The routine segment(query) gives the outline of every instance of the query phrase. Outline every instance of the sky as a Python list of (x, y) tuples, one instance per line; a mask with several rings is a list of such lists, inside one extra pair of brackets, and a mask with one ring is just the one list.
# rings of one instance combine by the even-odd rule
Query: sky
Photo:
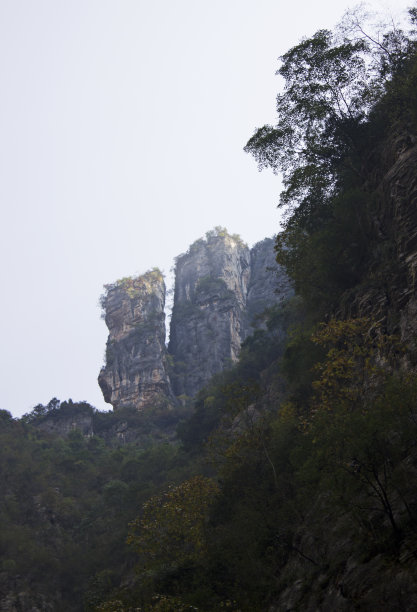
[[(140, 274), (155, 266), (164, 271), (170, 283), (173, 258), (218, 224), (241, 236), (250, 246), (280, 230), (280, 213), (276, 207), (280, 190), (280, 179), (267, 170), (259, 174), (255, 161), (242, 149), (256, 128), (275, 121), (275, 98), (281, 85), (276, 74), (281, 54), (320, 28), (332, 28), (352, 4), (344, 0), (208, 0), (0, 0), (0, 196), (1, 218), (0, 263), (2, 292), (0, 300), (0, 407), (18, 417), (54, 397), (89, 402), (101, 410), (112, 409), (103, 399), (96, 380), (103, 361), (107, 331), (100, 314), (99, 300), (104, 285), (122, 277)], [(403, 0), (374, 1), (371, 6), (396, 14), (411, 3)]]

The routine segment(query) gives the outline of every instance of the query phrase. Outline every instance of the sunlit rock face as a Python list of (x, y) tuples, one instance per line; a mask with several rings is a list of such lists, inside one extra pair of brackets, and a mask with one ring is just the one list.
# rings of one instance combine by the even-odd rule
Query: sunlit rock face
[(171, 324), (169, 351), (173, 358), (173, 381), (174, 394), (192, 396), (208, 382), (213, 375), (236, 361), (241, 346), (243, 314), (246, 306), (246, 297), (250, 271), (250, 250), (237, 236), (231, 236), (222, 231), (207, 232), (206, 239), (197, 240), (185, 254), (179, 256), (176, 261), (174, 303)]
[(105, 401), (112, 404), (115, 409), (123, 407), (134, 407), (140, 410), (146, 407), (158, 405), (172, 398), (171, 390), (166, 368), (165, 329), (165, 284), (161, 273), (156, 269), (136, 278), (127, 278), (107, 286), (102, 302), (106, 323), (109, 333), (106, 349), (106, 362), (101, 371), (98, 379)]

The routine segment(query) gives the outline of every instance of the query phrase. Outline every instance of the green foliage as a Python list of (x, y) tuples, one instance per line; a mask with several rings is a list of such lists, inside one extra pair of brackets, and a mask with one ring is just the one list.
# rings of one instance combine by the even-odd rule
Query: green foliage
[[(244, 148), (257, 159), (260, 168), (269, 167), (282, 173), (285, 188), (281, 195), (281, 205), (288, 209), (284, 230), (276, 239), (277, 261), (286, 268), (299, 293), (319, 320), (338, 305), (343, 293), (360, 283), (365, 271), (380, 261), (381, 250), (378, 246), (373, 224), (377, 204), (380, 197), (378, 190), (380, 178), (378, 169), (382, 164), (379, 144), (389, 129), (398, 130), (399, 122), (409, 130), (410, 124), (416, 126), (415, 113), (416, 87), (415, 32), (407, 34), (395, 27), (376, 34), (368, 33), (354, 12), (348, 16), (335, 33), (320, 29), (312, 38), (303, 40), (284, 55), (278, 72), (284, 79), (284, 92), (277, 97), (278, 122), (275, 127), (265, 126), (257, 131)], [(393, 259), (387, 235), (384, 259), (389, 267)]]
[(282, 205), (295, 204), (307, 206), (309, 200), (325, 199), (334, 189), (334, 172), (352, 138), (352, 129), (360, 125), (364, 118), (366, 105), (370, 96), (368, 84), (366, 64), (363, 55), (367, 45), (362, 41), (344, 41), (340, 44), (333, 33), (321, 29), (312, 38), (304, 40), (281, 57), (282, 64), (278, 71), (285, 81), (284, 93), (277, 96), (278, 123), (275, 127), (265, 126), (257, 131), (247, 144), (245, 150), (253, 154), (261, 167), (272, 167), (275, 171), (282, 170), (286, 189), (281, 196)]
[(396, 27), (383, 33), (375, 40), (364, 29), (354, 13), (345, 18), (338, 31), (319, 30), (313, 37), (303, 40), (281, 57), (281, 65), (277, 72), (284, 80), (284, 92), (277, 96), (278, 123), (275, 127), (265, 126), (257, 131), (244, 149), (253, 154), (259, 163), (260, 168), (268, 167), (282, 172), (286, 189), (281, 195), (281, 205), (300, 206), (309, 214), (320, 200), (326, 200), (340, 190), (338, 180), (341, 169), (350, 168), (360, 175), (355, 148), (362, 133), (361, 128), (374, 105), (383, 95), (393, 77), (403, 70), (415, 49), (412, 31), (408, 37)]
[(335, 307), (344, 291), (358, 284), (369, 262), (371, 243), (371, 231), (369, 217), (367, 211), (372, 202), (372, 198), (357, 186), (356, 179), (351, 181), (346, 190), (329, 200), (324, 198), (310, 203), (316, 210), (297, 209), (287, 222), (284, 232), (278, 235), (276, 243), (277, 261), (284, 266), (294, 282), (297, 293), (302, 296), (318, 319), (327, 309)]
[[(417, 502), (410, 486), (410, 477), (413, 472), (407, 464), (415, 446), (416, 424), (415, 404), (416, 394), (416, 378), (395, 376), (386, 380), (378, 395), (374, 396), (373, 401), (364, 402), (354, 411), (348, 411), (343, 402), (335, 404), (330, 414), (325, 405), (316, 414), (308, 435), (312, 442), (311, 454), (301, 470), (311, 475), (313, 469), (321, 486), (331, 492), (333, 502), (340, 504), (351, 513), (351, 517), (360, 523), (367, 537), (375, 542), (384, 541), (387, 531), (391, 530), (396, 538), (400, 538), (402, 529), (408, 524), (414, 529), (415, 516), (411, 510)], [(362, 390), (368, 392), (365, 385)]]
[(164, 277), (159, 268), (155, 267), (154, 268), (137, 277), (124, 277), (111, 284), (107, 284), (104, 286), (105, 292), (100, 298), (100, 304), (103, 310), (103, 317), (105, 314), (106, 305), (109, 293), (117, 289), (124, 291), (128, 296), (132, 300), (140, 296), (145, 295), (153, 290), (154, 285), (162, 282)]
[[(393, 339), (386, 338), (372, 321), (361, 319), (348, 321), (333, 320), (317, 329), (309, 346), (318, 349), (311, 372), (311, 392), (304, 398), (301, 414), (297, 410), (296, 375), (291, 385), (292, 403), (279, 407), (261, 395), (261, 372), (266, 370), (262, 361), (257, 382), (249, 385), (238, 365), (200, 398), (207, 413), (216, 412), (216, 420), (205, 431), (212, 439), (211, 468), (206, 465), (201, 446), (188, 454), (171, 444), (157, 444), (147, 450), (128, 445), (114, 450), (96, 436), (88, 440), (75, 431), (65, 440), (42, 435), (33, 426), (46, 417), (42, 413), (28, 423), (6, 417), (7, 426), (0, 433), (0, 486), (4, 492), (0, 505), (0, 515), (8, 530), (2, 530), (0, 542), (4, 556), (2, 571), (11, 577), (24, 574), (42, 590), (59, 589), (72, 609), (98, 610), (199, 610), (207, 612), (225, 609), (246, 612), (265, 611), (283, 587), (288, 566), (294, 567), (296, 580), (312, 581), (317, 570), (332, 578), (341, 569), (333, 555), (326, 556), (317, 543), (313, 549), (299, 536), (304, 528), (320, 541), (327, 540), (325, 520), (330, 516), (346, 530), (355, 529), (347, 554), (380, 554), (392, 564), (416, 523), (417, 499), (414, 492), (417, 382), (413, 376), (390, 375), (400, 354)], [(259, 336), (248, 341), (246, 360), (252, 352), (261, 354), (263, 343)], [(57, 415), (63, 405), (76, 412), (74, 403), (53, 401)], [(203, 475), (216, 464), (219, 483)], [(270, 319), (271, 329), (281, 316), (275, 310)], [(131, 576), (134, 564), (141, 569), (136, 580)], [(307, 427), (303, 426), (300, 416), (311, 415)], [(118, 416), (100, 414), (104, 430), (106, 419)], [(126, 408), (122, 418), (135, 418)], [(128, 536), (135, 552), (124, 544)]]
[(402, 348), (395, 337), (382, 334), (380, 326), (367, 318), (359, 318), (340, 321), (333, 319), (327, 324), (322, 324), (312, 338), (314, 343), (328, 348), (325, 360), (315, 365), (315, 370), (319, 375), (312, 385), (315, 392), (312, 404), (319, 410), (331, 411), (338, 405), (342, 406), (349, 413), (366, 403), (381, 388), (389, 374), (388, 359), (395, 363), (395, 357), (399, 357), (403, 353)]
[(206, 521), (209, 507), (212, 503), (218, 491), (218, 487), (213, 480), (200, 476), (194, 476), (193, 478), (169, 489), (165, 492), (149, 499), (144, 505), (141, 517), (130, 524), (130, 532), (128, 538), (128, 543), (133, 545), (138, 551), (143, 562), (144, 569), (171, 569), (172, 565), (182, 565), (186, 562), (198, 562), (206, 549), (207, 545), (206, 536)]
[(96, 412), (95, 408), (86, 402), (74, 402), (70, 399), (61, 403), (57, 398), (52, 398), (47, 405), (39, 404), (33, 408), (31, 412), (26, 414), (22, 417), (22, 421), (26, 423), (38, 423), (47, 418), (67, 418), (73, 416), (86, 415), (91, 416)]
[(229, 235), (226, 228), (220, 226), (216, 226), (213, 230), (208, 230), (210, 231), (206, 232), (206, 237), (207, 241), (209, 241), (215, 238), (220, 237), (225, 237)]
[(176, 265), (184, 258), (194, 253), (210, 244), (215, 243), (218, 238), (230, 238), (236, 243), (241, 246), (247, 246), (242, 239), (239, 234), (229, 234), (226, 228), (219, 226), (217, 226), (205, 233), (205, 238), (200, 238), (193, 242), (190, 246), (186, 253), (184, 253), (176, 257), (175, 260)]
[(227, 237), (232, 238), (234, 242), (235, 242), (241, 246), (246, 246), (239, 234), (229, 234), (226, 228), (221, 226), (217, 226), (212, 230), (206, 232), (206, 239), (208, 243), (215, 239), (220, 237), (223, 238)]
[[(88, 610), (92, 610), (120, 584), (122, 574), (134, 561), (125, 543), (129, 523), (137, 516), (138, 510), (145, 501), (164, 487), (166, 482), (180, 482), (191, 475), (194, 467), (188, 464), (182, 452), (173, 444), (155, 444), (146, 450), (139, 446), (129, 445), (115, 448), (99, 437), (122, 419), (133, 421), (142, 417), (126, 409), (124, 413), (99, 413), (85, 402), (60, 402), (54, 398), (47, 406), (38, 405), (33, 411), (20, 420), (13, 420), (5, 410), (5, 418), (0, 431), (0, 515), (3, 527), (0, 537), (3, 563), (2, 570), (6, 583), (12, 584), (16, 577), (23, 576), (28, 589), (32, 583), (38, 592), (48, 593), (53, 599), (56, 592), (61, 592), (64, 603), (55, 604), (62, 610), (81, 610), (83, 598)], [(92, 437), (83, 437), (79, 431), (72, 431), (66, 439), (43, 433), (37, 427), (47, 419), (59, 420), (75, 418), (80, 415), (89, 415), (93, 421), (93, 430), (97, 433)]]
[(365, 536), (372, 542), (385, 542), (389, 530), (399, 542), (404, 525), (414, 525), (414, 518), (411, 508), (416, 502), (408, 484), (410, 472), (406, 465), (414, 451), (414, 437), (417, 432), (415, 412), (416, 376), (391, 375), (397, 370), (404, 350), (395, 338), (384, 335), (377, 324), (366, 318), (342, 321), (333, 320), (322, 325), (313, 336), (313, 343), (327, 347), (327, 353), (314, 367), (315, 378), (307, 405), (308, 409), (298, 406), (301, 428), (305, 433), (296, 453), (296, 476), (301, 496), (308, 500), (312, 494), (322, 491), (327, 496), (329, 509), (343, 508), (350, 520), (359, 522)]

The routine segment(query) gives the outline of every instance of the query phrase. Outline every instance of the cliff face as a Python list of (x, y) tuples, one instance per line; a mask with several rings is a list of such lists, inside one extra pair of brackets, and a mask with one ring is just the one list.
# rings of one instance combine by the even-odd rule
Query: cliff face
[(168, 352), (165, 347), (164, 307), (165, 289), (161, 275), (153, 271), (135, 279), (126, 279), (108, 287), (103, 302), (106, 323), (109, 329), (105, 366), (100, 373), (99, 382), (106, 402), (111, 403), (115, 409), (130, 406), (140, 409), (161, 402), (176, 404), (175, 396), (185, 395), (191, 398), (216, 374), (237, 361), (242, 341), (253, 332), (253, 328), (263, 324), (257, 318), (264, 310), (289, 297), (292, 291), (288, 278), (275, 261), (272, 238), (266, 239), (249, 249), (238, 236), (230, 235), (220, 227), (194, 243), (185, 254), (176, 259), (174, 300)]
[(386, 305), (390, 314), (400, 312), (399, 329), (403, 340), (407, 342), (414, 342), (417, 331), (417, 302), (415, 289), (416, 283), (417, 261), (417, 179), (415, 170), (417, 166), (417, 147), (414, 140), (405, 134), (390, 141), (388, 149), (390, 153), (383, 166), (385, 171), (378, 189), (380, 196), (381, 207), (384, 213), (380, 215), (380, 232), (387, 237), (394, 253), (393, 265), (391, 270), (390, 279), (386, 279)]
[(68, 416), (64, 416), (60, 418), (45, 418), (39, 421), (36, 425), (38, 429), (46, 433), (56, 435), (60, 437), (67, 437), (72, 432), (76, 430), (80, 432), (83, 436), (88, 437), (94, 435), (93, 422), (92, 415), (86, 412), (85, 414), (80, 414)]
[(381, 322), (389, 332), (399, 334), (402, 340), (412, 347), (416, 348), (417, 322), (416, 276), (417, 270), (417, 183), (415, 170), (417, 163), (417, 149), (415, 138), (405, 132), (392, 134), (385, 140), (380, 151), (374, 153), (379, 162), (377, 166), (378, 171), (370, 181), (370, 190), (374, 193), (377, 204), (371, 213), (371, 225), (373, 233), (378, 239), (375, 244), (371, 266), (365, 272), (361, 284), (352, 291), (353, 299), (347, 299), (341, 310), (342, 316), (369, 316)]
[(172, 380), (175, 394), (193, 396), (217, 373), (237, 360), (242, 342), (262, 321), (256, 319), (266, 309), (291, 296), (292, 290), (289, 279), (275, 260), (274, 238), (268, 238), (256, 244), (251, 250), (238, 238), (223, 232), (217, 234), (209, 232), (206, 240), (201, 239), (192, 245), (187, 253), (177, 258), (175, 283), (174, 306), (171, 324), (169, 351), (174, 360)]
[(294, 294), (293, 289), (289, 279), (282, 266), (278, 265), (275, 259), (275, 253), (274, 248), (275, 242), (275, 238), (266, 238), (254, 245), (250, 252), (250, 275), (247, 292), (246, 301), (246, 307), (243, 326), (244, 330), (243, 339), (252, 333), (254, 328), (262, 324), (258, 318), (266, 309), (290, 298)]
[(193, 244), (187, 253), (178, 258), (176, 264), (175, 288), (169, 351), (174, 359), (173, 380), (174, 394), (192, 396), (215, 374), (236, 360), (239, 352), (242, 335), (242, 322), (246, 301), (247, 288), (250, 272), (250, 251), (240, 240), (227, 235), (208, 235), (206, 240), (200, 240)]
[(140, 409), (157, 404), (171, 397), (171, 390), (165, 362), (165, 284), (160, 271), (154, 270), (136, 278), (124, 279), (106, 287), (106, 294), (103, 299), (105, 318), (109, 333), (106, 349), (106, 363), (100, 373), (98, 380), (106, 402), (111, 403), (115, 409), (132, 406)]

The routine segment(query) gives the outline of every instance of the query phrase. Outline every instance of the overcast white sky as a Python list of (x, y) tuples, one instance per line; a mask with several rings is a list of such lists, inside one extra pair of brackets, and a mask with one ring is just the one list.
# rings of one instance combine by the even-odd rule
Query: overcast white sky
[[(0, 0), (0, 188), (1, 224), (0, 257), (2, 293), (0, 303), (0, 407), (19, 417), (38, 403), (47, 403), (51, 398), (85, 400), (102, 409), (112, 408), (103, 401), (96, 379), (103, 360), (107, 332), (98, 304), (103, 284), (158, 266), (168, 274), (175, 257), (212, 227), (222, 224), (251, 244), (279, 231), (279, 216), (276, 206), (280, 189), (279, 179), (268, 172), (258, 173), (255, 161), (241, 150), (255, 128), (274, 120), (278, 57), (302, 38), (325, 26), (331, 28), (353, 4), (343, 0), (141, 0)], [(411, 4), (403, 0), (375, 1), (374, 5), (397, 10)]]

